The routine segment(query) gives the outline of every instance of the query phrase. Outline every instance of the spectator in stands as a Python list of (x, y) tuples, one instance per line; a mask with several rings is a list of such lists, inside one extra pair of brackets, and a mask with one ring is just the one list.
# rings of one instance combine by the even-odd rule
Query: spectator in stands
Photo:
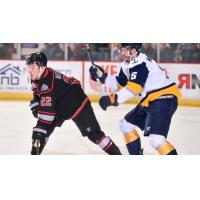
[(181, 51), (177, 49), (176, 51), (175, 49), (174, 57), (174, 61), (177, 62), (182, 62), (182, 58)]
[(145, 54), (155, 60), (157, 60), (157, 51), (152, 47), (151, 43), (143, 43), (142, 50)]
[(64, 60), (64, 44), (54, 43), (45, 43), (44, 46), (45, 44), (45, 48), (40, 51), (44, 52), (46, 54), (49, 60)]
[(197, 43), (195, 47), (194, 51), (192, 55), (192, 62), (200, 62), (200, 43)]
[(120, 44), (122, 43), (113, 43), (112, 50), (113, 56), (113, 60), (111, 61), (122, 62), (123, 61), (122, 57), (119, 52), (120, 50)]
[(87, 53), (84, 51), (82, 51), (78, 43), (69, 43), (68, 46), (68, 59), (71, 60), (88, 60)]
[(111, 60), (111, 47), (110, 43), (92, 43), (90, 44), (93, 50), (93, 55), (95, 60)]
[(17, 52), (16, 51), (16, 50), (13, 43), (4, 43), (0, 44), (0, 58), (3, 59), (12, 59), (12, 55)]
[(172, 50), (171, 49), (169, 43), (168, 45), (165, 43), (160, 43), (160, 62), (173, 62), (174, 60), (174, 54)]
[(169, 43), (171, 50), (175, 52), (177, 48), (178, 44), (179, 43)]
[(182, 62), (192, 62), (192, 58), (193, 60), (192, 56), (195, 50), (195, 44), (189, 43), (180, 43), (182, 44), (178, 44), (177, 49), (177, 50), (181, 52)]

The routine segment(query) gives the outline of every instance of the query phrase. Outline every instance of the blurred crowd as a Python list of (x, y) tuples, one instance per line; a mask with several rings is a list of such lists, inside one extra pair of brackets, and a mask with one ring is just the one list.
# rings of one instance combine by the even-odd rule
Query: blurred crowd
[[(66, 43), (68, 44), (62, 43), (0, 43), (0, 59), (23, 59), (29, 54), (33, 52), (40, 51), (45, 52), (50, 60), (88, 60), (87, 52), (81, 49), (79, 43)], [(159, 62), (181, 62), (196, 63), (200, 63), (200, 43), (143, 43), (143, 47), (142, 51), (152, 58)], [(90, 43), (90, 47), (94, 58), (94, 60), (101, 61), (122, 61), (119, 53), (120, 43)]]

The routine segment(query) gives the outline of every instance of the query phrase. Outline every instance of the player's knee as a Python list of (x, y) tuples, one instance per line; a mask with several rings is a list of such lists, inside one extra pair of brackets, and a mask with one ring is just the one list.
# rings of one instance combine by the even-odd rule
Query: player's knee
[(166, 142), (166, 138), (163, 136), (162, 135), (150, 134), (149, 139), (149, 141), (152, 147), (156, 150), (157, 150)]
[(119, 124), (119, 126), (120, 130), (123, 135), (131, 132), (135, 130), (136, 126), (128, 122), (124, 119), (122, 119)]

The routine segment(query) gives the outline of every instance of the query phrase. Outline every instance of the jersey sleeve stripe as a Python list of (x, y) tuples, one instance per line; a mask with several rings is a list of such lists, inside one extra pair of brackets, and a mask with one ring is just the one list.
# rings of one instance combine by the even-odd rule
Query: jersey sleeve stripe
[(30, 108), (32, 108), (39, 105), (39, 104), (40, 103), (36, 102), (32, 104), (31, 103)]
[(56, 115), (56, 113), (50, 112), (39, 111), (38, 113), (41, 114), (54, 115)]
[(128, 89), (136, 94), (139, 94), (142, 90), (142, 86), (136, 83), (128, 81), (127, 86), (126, 85), (127, 89)]
[(55, 116), (42, 114), (38, 114), (38, 118), (43, 120), (48, 121), (50, 122), (54, 120)]
[(82, 110), (88, 101), (90, 99), (86, 98), (82, 104), (73, 115), (71, 118), (72, 119), (76, 118)]
[(53, 122), (49, 122), (41, 119), (39, 117), (38, 121), (43, 123), (46, 124), (50, 125), (54, 123)]

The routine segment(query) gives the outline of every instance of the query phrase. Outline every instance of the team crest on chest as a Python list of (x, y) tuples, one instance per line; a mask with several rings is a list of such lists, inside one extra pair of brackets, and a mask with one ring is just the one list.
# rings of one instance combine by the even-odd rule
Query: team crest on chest
[(49, 87), (45, 84), (44, 83), (41, 87), (40, 91), (45, 91), (49, 89)]

